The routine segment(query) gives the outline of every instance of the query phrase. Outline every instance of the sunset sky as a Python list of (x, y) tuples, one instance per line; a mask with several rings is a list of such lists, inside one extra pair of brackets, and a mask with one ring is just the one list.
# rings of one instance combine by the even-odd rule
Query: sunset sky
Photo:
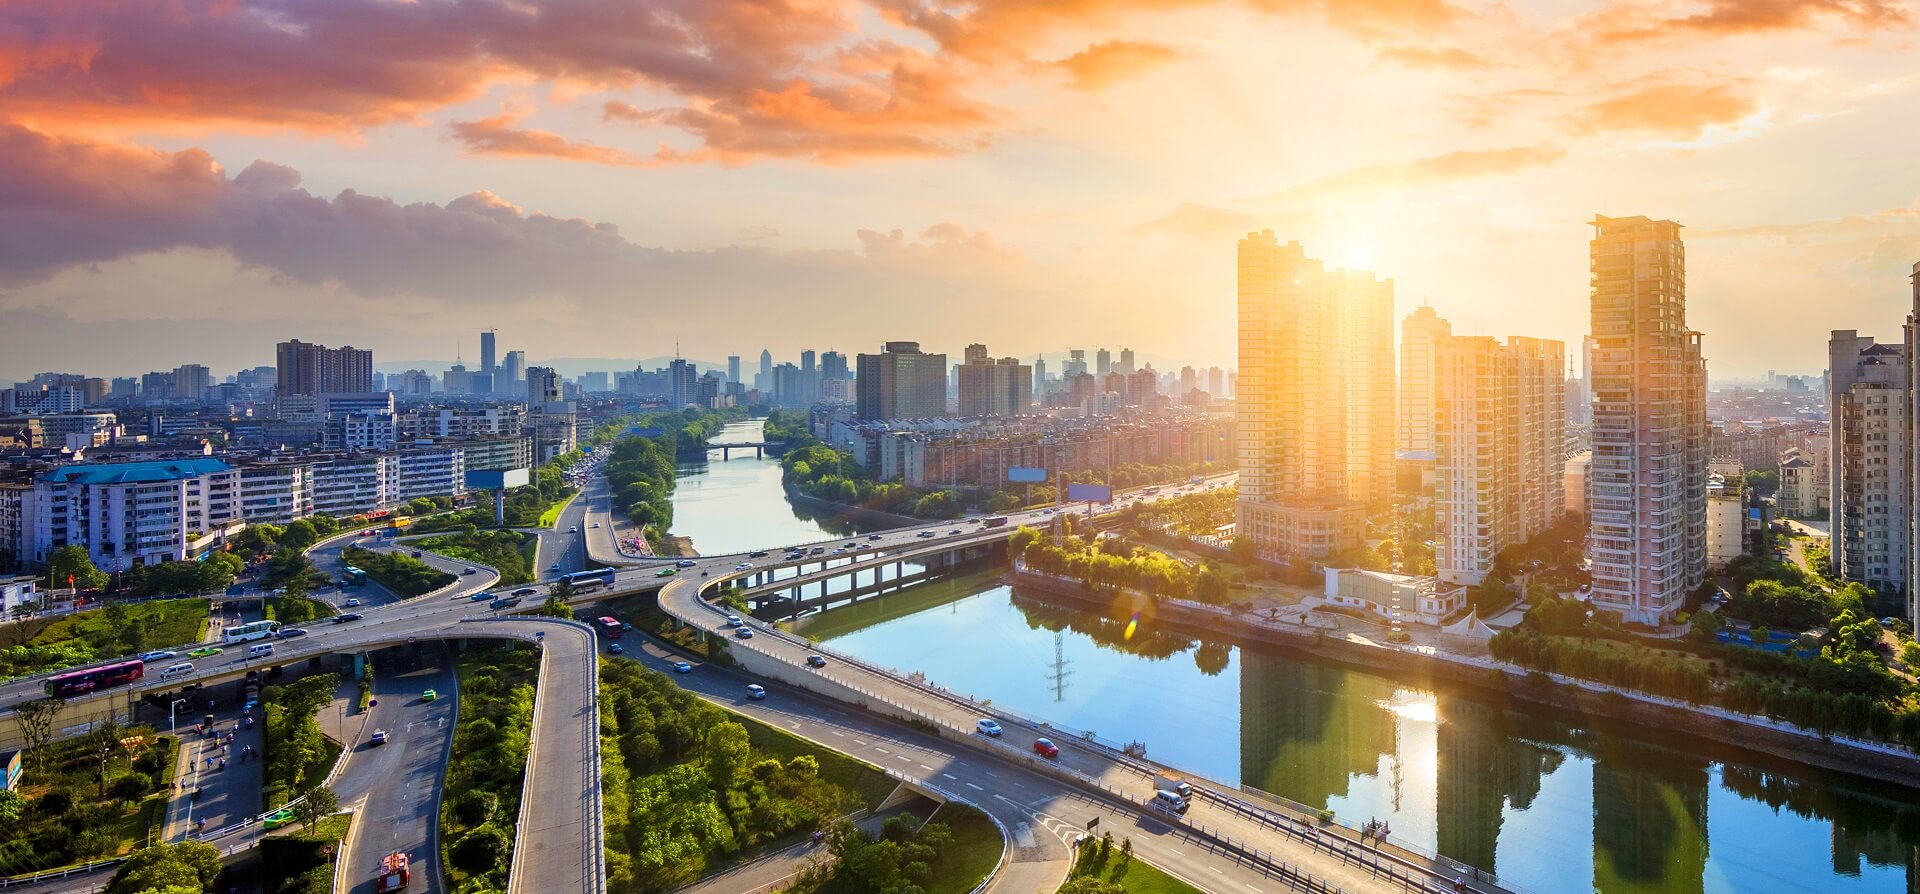
[(1673, 218), (1688, 227), (1690, 312), (1717, 376), (1819, 368), (1833, 327), (1898, 339), (1920, 234), (1920, 8), (1876, 0), (1733, 0), (1452, 3), (1436, 0), (985, 0), (961, 5), (902, 0), (569, 0), (557, 3), (360, 0), (15, 0), (0, 10), (0, 375), (52, 369), (116, 376), (204, 361), (220, 372), (271, 361), (271, 342), (289, 337), (374, 348), (378, 360), (472, 356), (480, 327), (531, 358), (741, 354), (871, 350), (883, 339), (917, 339), (940, 351), (982, 340), (997, 354), (1129, 345), (1161, 363), (1230, 364), (1234, 354), (1234, 242), (1249, 229), (1271, 229), (1333, 265), (1364, 267), (1396, 281), (1400, 313), (1429, 302), (1462, 333), (1578, 339), (1587, 328), (1586, 222), (1595, 213)]

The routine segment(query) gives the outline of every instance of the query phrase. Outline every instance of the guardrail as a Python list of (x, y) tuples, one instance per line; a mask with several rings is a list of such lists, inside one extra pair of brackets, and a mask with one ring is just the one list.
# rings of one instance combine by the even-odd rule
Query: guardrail
[[(74, 866), (44, 871), (33, 874), (0, 878), (0, 889), (33, 884), (50, 879), (63, 878), (88, 874), (120, 865), (126, 859), (117, 857)], [(96, 890), (106, 884), (103, 880), (100, 886), (84, 890)]]

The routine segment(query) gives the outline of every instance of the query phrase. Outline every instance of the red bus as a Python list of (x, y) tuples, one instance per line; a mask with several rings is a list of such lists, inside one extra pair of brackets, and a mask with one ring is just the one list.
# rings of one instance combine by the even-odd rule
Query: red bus
[(123, 685), (141, 679), (144, 675), (145, 662), (138, 660), (132, 660), (56, 675), (43, 682), (43, 688), (50, 697), (63, 697)]
[(623, 627), (620, 621), (610, 616), (603, 616), (596, 620), (595, 625), (603, 636), (609, 639), (619, 639), (623, 632)]

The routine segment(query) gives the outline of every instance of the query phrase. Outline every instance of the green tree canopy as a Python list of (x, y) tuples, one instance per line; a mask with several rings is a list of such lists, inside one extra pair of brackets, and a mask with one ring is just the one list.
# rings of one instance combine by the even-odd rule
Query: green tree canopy
[(75, 543), (55, 549), (48, 557), (48, 574), (52, 587), (59, 588), (71, 586), (83, 590), (97, 590), (105, 587), (109, 581), (109, 576), (94, 564), (86, 547)]

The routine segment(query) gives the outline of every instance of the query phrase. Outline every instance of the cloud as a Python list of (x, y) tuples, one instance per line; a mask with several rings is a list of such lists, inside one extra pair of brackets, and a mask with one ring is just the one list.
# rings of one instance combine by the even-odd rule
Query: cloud
[(1068, 73), (1077, 89), (1088, 91), (1104, 90), (1121, 80), (1142, 75), (1176, 61), (1180, 55), (1178, 51), (1165, 45), (1149, 42), (1116, 40), (1092, 44), (1082, 51), (1053, 63)]
[(1632, 132), (1665, 139), (1684, 140), (1699, 139), (1709, 128), (1736, 124), (1760, 108), (1757, 98), (1741, 91), (1737, 84), (1709, 84), (1663, 83), (1639, 88), (1585, 106), (1572, 112), (1569, 119), (1578, 132), (1589, 134), (1605, 132)]
[[(1703, 3), (1693, 2), (1659, 4), (1625, 3), (1604, 9), (1590, 18), (1587, 32), (1595, 35), (1598, 43), (1668, 42), (1690, 35), (1727, 36), (1821, 29), (1831, 23), (1862, 32), (1910, 27), (1913, 19), (1904, 5), (1890, 0), (1707, 0)], [(1663, 11), (1674, 8), (1693, 11), (1676, 14)]]
[(466, 147), (467, 154), (503, 157), (543, 157), (610, 165), (643, 167), (655, 164), (654, 160), (624, 150), (571, 141), (557, 134), (535, 129), (516, 128), (519, 116), (505, 114), (472, 121), (456, 121), (451, 124), (452, 135)]
[(1476, 70), (1490, 67), (1493, 63), (1485, 57), (1458, 47), (1444, 46), (1429, 47), (1415, 46), (1388, 46), (1380, 49), (1377, 54), (1380, 59), (1414, 68), (1428, 68), (1454, 70)]
[(1360, 166), (1316, 179), (1287, 191), (1287, 195), (1312, 194), (1363, 188), (1414, 186), (1517, 173), (1525, 169), (1553, 164), (1566, 156), (1565, 151), (1557, 146), (1538, 145), (1487, 150), (1463, 150), (1407, 161)]

